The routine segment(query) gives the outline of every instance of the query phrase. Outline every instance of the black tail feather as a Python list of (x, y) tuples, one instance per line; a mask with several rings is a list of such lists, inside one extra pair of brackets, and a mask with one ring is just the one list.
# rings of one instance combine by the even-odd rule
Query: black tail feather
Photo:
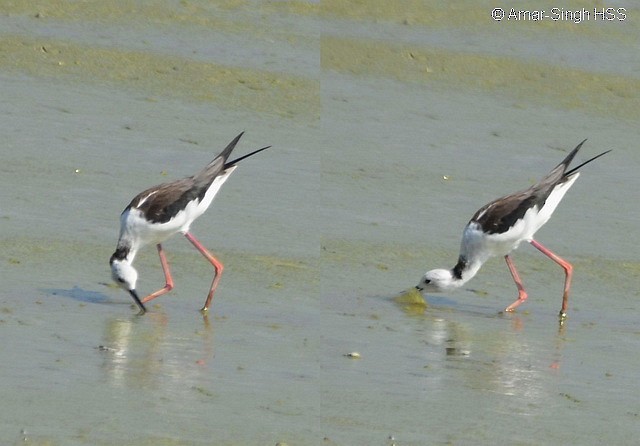
[(587, 140), (588, 139), (585, 139), (575, 147), (565, 158), (562, 162), (558, 164), (554, 170), (558, 167), (560, 166), (564, 166), (564, 170), (566, 170), (573, 159), (582, 146)]
[(584, 162), (577, 166), (566, 172), (565, 171), (564, 177), (570, 176), (573, 173), (585, 165), (606, 154), (610, 152), (611, 152), (611, 150), (607, 150), (607, 151), (601, 153)]
[(271, 147), (272, 146), (267, 146), (260, 149), (254, 151), (250, 153), (235, 159), (229, 162), (225, 163), (225, 169), (233, 166), (239, 162), (253, 155), (258, 153)]
[(221, 158), (226, 162), (231, 153), (244, 133), (244, 131), (243, 131), (232, 140), (228, 145), (216, 158)]

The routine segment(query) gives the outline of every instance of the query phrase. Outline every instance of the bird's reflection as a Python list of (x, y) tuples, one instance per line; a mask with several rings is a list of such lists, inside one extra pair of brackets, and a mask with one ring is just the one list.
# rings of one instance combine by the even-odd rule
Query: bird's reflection
[(184, 383), (191, 378), (195, 380), (205, 367), (210, 367), (214, 356), (213, 327), (207, 316), (203, 316), (201, 328), (183, 333), (176, 332), (181, 328), (168, 323), (168, 316), (162, 313), (148, 312), (144, 317), (134, 316), (130, 318), (115, 318), (108, 320), (105, 326), (104, 343), (98, 348), (104, 352), (103, 370), (109, 382), (116, 386), (129, 387), (157, 387), (163, 385), (168, 381), (179, 380)]
[(528, 317), (517, 314), (487, 314), (483, 309), (466, 311), (449, 307), (428, 306), (421, 314), (405, 304), (400, 304), (400, 308), (413, 319), (422, 320), (419, 333), (428, 347), (429, 366), (425, 375), (432, 390), (460, 384), (480, 392), (516, 397), (513, 401), (526, 401), (519, 410), (533, 412), (543, 407), (546, 400), (555, 393), (552, 376), (554, 369), (560, 368), (564, 343), (564, 325), (556, 332), (534, 332), (538, 327), (527, 329)]

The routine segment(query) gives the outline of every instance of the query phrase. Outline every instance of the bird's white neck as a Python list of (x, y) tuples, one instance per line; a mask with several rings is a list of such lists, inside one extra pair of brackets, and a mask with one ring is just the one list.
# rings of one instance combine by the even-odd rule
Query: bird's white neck
[(469, 261), (462, 256), (460, 256), (456, 265), (452, 268), (451, 272), (452, 276), (452, 286), (456, 287), (460, 287), (471, 279), (477, 274), (481, 267), (484, 262), (480, 259), (476, 259)]
[(111, 264), (115, 260), (126, 263), (130, 264), (132, 263), (137, 252), (137, 248), (135, 247), (124, 238), (120, 238), (116, 249), (111, 258)]

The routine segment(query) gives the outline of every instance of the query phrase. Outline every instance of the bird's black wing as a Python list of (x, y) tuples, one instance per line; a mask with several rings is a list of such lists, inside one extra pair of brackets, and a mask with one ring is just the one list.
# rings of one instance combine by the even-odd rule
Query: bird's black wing
[(125, 210), (132, 208), (137, 209), (143, 212), (148, 220), (154, 223), (166, 223), (178, 213), (185, 208), (188, 202), (194, 200), (199, 196), (200, 192), (194, 185), (193, 177), (189, 177), (169, 183), (166, 183), (147, 189), (136, 196)]

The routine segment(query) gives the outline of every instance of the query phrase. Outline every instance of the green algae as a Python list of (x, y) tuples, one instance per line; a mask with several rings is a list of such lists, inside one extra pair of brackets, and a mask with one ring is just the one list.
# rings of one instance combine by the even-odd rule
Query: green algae
[(381, 41), (329, 36), (321, 38), (321, 66), (325, 69), (357, 76), (370, 76), (395, 79), (399, 81), (423, 84), (428, 87), (462, 88), (495, 93), (521, 103), (544, 105), (567, 110), (584, 110), (589, 113), (614, 114), (618, 117), (633, 120), (640, 119), (640, 110), (637, 106), (640, 82), (637, 78), (614, 74), (600, 73), (574, 68), (511, 57), (455, 51), (415, 44), (400, 44)]
[(256, 112), (274, 114), (282, 117), (316, 121), (319, 116), (319, 81), (298, 76), (262, 70), (223, 65), (210, 62), (197, 61), (182, 57), (116, 48), (89, 46), (60, 40), (13, 36), (2, 36), (0, 40), (0, 69), (23, 72), (29, 75), (98, 84), (111, 84), (120, 88), (127, 88), (145, 93), (150, 96), (164, 96), (218, 104), (224, 107), (252, 110)]

